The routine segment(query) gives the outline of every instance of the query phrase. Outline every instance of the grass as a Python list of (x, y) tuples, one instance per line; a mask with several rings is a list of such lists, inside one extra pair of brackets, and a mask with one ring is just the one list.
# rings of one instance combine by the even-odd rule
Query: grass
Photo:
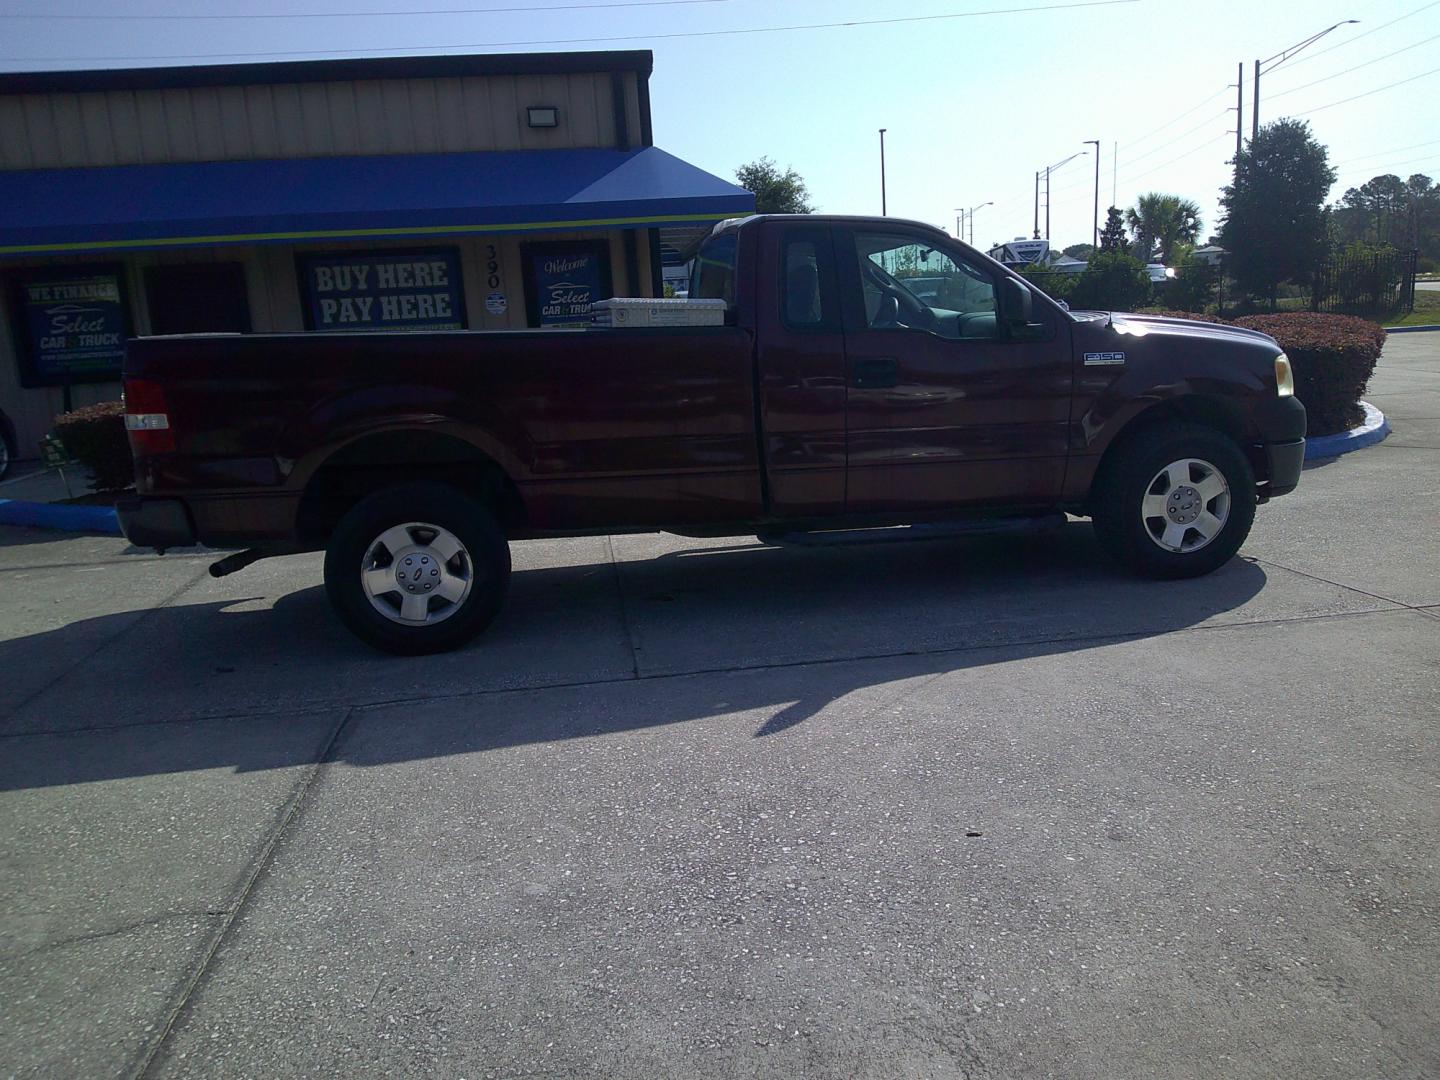
[(1417, 290), (1415, 296), (1415, 306), (1413, 311), (1401, 317), (1383, 320), (1385, 327), (1415, 325), (1440, 325), (1440, 291), (1426, 290)]

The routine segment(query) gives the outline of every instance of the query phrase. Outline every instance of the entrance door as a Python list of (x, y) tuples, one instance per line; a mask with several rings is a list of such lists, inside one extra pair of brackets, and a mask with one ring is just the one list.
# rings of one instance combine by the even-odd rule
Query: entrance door
[(1072, 375), (1068, 325), (1037, 298), (1035, 316), (1045, 327), (1022, 338), (1009, 332), (999, 310), (1000, 273), (964, 249), (928, 232), (899, 225), (836, 229), (836, 244), (844, 292), (848, 391), (848, 511), (922, 513), (973, 504), (1048, 504), (1060, 499), (1065, 470)]
[(156, 266), (148, 267), (145, 274), (151, 334), (160, 335), (212, 332), (250, 332), (251, 324), (243, 265), (239, 263), (217, 263)]

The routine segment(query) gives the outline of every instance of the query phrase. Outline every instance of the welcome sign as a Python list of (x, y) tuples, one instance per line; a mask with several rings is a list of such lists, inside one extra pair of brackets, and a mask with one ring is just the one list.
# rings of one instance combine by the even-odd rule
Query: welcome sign
[(299, 256), (299, 264), (305, 293), (308, 330), (465, 329), (466, 321), (459, 250), (451, 249), (363, 254), (343, 252)]
[(28, 387), (114, 380), (119, 375), (130, 328), (122, 268), (117, 265), (57, 267), (21, 274), (14, 281), (15, 327), (25, 360), (21, 384)]
[(521, 251), (525, 270), (527, 311), (530, 325), (542, 327), (589, 326), (593, 303), (611, 296), (608, 250), (604, 242), (575, 242), (569, 243), (525, 245)]

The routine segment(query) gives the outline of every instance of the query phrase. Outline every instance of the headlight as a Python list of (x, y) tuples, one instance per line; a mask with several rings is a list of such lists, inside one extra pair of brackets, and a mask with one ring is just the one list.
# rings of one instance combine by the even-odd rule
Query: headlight
[(1293, 396), (1294, 390), (1293, 373), (1287, 356), (1283, 352), (1276, 357), (1274, 362), (1278, 396), (1283, 397)]

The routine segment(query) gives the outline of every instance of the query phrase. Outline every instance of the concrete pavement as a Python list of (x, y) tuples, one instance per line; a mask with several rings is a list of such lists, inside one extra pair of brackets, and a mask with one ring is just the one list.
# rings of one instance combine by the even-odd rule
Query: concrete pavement
[(122, 541), (11, 530), (0, 533), (0, 1006), (0, 1075), (353, 1076), (1420, 1077), (1440, 1073), (1436, 704), (1440, 681), (1440, 334), (1392, 337), (1370, 395), (1396, 428), (1383, 445), (1308, 468), (1299, 491), (1261, 509), (1243, 558), (1198, 583), (1140, 583), (1107, 565), (1082, 523), (1053, 535), (818, 550), (645, 536), (518, 544), (511, 606), (486, 638), (461, 653), (412, 661), (378, 656), (352, 641), (325, 609), (316, 556), (274, 560), (213, 582), (200, 554), (126, 555)]

